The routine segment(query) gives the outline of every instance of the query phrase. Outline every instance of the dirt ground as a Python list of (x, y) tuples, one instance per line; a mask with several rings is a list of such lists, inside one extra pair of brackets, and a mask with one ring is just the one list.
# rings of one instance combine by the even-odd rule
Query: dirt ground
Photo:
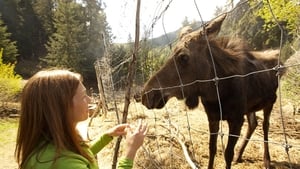
[[(208, 139), (209, 135), (208, 128), (208, 123), (206, 115), (201, 106), (197, 109), (191, 110), (186, 110), (183, 103), (172, 98), (162, 110), (148, 110), (139, 103), (131, 103), (129, 111), (128, 122), (132, 124), (136, 123), (137, 119), (142, 118), (148, 123), (149, 130), (143, 146), (139, 151), (136, 158), (134, 168), (139, 169), (180, 169), (191, 168), (184, 156), (183, 150), (179, 142), (181, 142), (188, 147), (188, 151), (191, 159), (198, 168), (207, 168), (208, 160)], [(282, 109), (285, 132), (284, 133), (280, 112), (276, 104), (270, 120), (269, 143), (272, 169), (296, 169), (300, 168), (300, 114), (293, 115), (292, 109), (291, 105), (286, 104)], [(257, 112), (258, 126), (249, 143), (244, 153), (242, 163), (233, 164), (232, 169), (259, 169), (263, 168), (263, 151), (262, 112)], [(214, 165), (216, 169), (225, 168), (223, 153), (227, 143), (228, 130), (226, 122), (221, 122), (220, 133), (224, 134), (223, 140), (220, 135), (218, 138), (218, 149)], [(99, 118), (94, 121), (89, 129), (90, 133), (94, 132), (98, 133), (117, 123), (116, 114), (112, 112), (108, 114), (106, 119)], [(99, 153), (98, 157), (101, 168), (111, 169), (113, 149), (115, 144), (114, 142), (109, 145), (109, 148), (105, 149)], [(236, 149), (246, 132), (247, 122), (245, 122)], [(285, 148), (285, 143), (291, 147), (287, 151)]]
[[(179, 142), (184, 143), (187, 147), (191, 159), (198, 168), (207, 168), (208, 160), (208, 141), (209, 135), (206, 115), (201, 106), (193, 110), (187, 110), (182, 102), (172, 98), (162, 110), (148, 110), (139, 103), (132, 102), (129, 109), (128, 122), (135, 125), (140, 117), (146, 123), (148, 123), (149, 129), (143, 146), (138, 153), (135, 160), (134, 169), (180, 169), (191, 168), (184, 156), (183, 150)], [(285, 104), (282, 108), (285, 133), (284, 132), (280, 113), (277, 104), (275, 107), (270, 120), (269, 143), (272, 169), (296, 169), (300, 168), (300, 114), (293, 115), (291, 105)], [(262, 112), (257, 112), (257, 115), (259, 124), (248, 145), (244, 153), (242, 163), (233, 164), (232, 169), (259, 169), (263, 168), (263, 149), (262, 116)], [(87, 130), (81, 130), (88, 124), (89, 120), (82, 123), (79, 127), (85, 137), (88, 130), (90, 140), (94, 139), (106, 129), (117, 124), (117, 117), (115, 111), (108, 112), (106, 119), (102, 116), (94, 119), (92, 124)], [(17, 166), (13, 157), (17, 125), (11, 129), (10, 133), (4, 141), (1, 141), (0, 152), (1, 161), (0, 166), (1, 169), (16, 169)], [(220, 133), (224, 134), (224, 138), (218, 137), (218, 148), (215, 163), (215, 169), (225, 168), (225, 164), (223, 156), (224, 147), (226, 147), (228, 129), (225, 121), (220, 124)], [(117, 139), (113, 139), (115, 140), (102, 150), (98, 155), (98, 161), (101, 169), (111, 169), (115, 144)], [(247, 122), (245, 122), (241, 133), (241, 137), (236, 147), (236, 150), (245, 132)], [(284, 146), (286, 141), (290, 147), (287, 152)], [(122, 105), (118, 105), (119, 113), (123, 110)], [(123, 140), (121, 143), (120, 155), (122, 155)], [(121, 119), (121, 114), (118, 115)], [(14, 123), (17, 123), (15, 119)]]

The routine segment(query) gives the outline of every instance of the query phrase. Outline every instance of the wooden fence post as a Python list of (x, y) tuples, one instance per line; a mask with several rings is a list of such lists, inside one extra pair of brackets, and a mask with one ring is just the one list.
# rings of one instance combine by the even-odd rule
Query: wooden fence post
[[(141, 0), (137, 0), (136, 20), (135, 31), (135, 43), (134, 50), (132, 55), (132, 59), (129, 66), (129, 70), (127, 78), (127, 83), (126, 87), (127, 87), (125, 95), (125, 102), (122, 119), (122, 123), (126, 123), (127, 121), (128, 110), (130, 102), (131, 87), (132, 87), (135, 70), (136, 64), (136, 57), (138, 54), (139, 44), (140, 18), (140, 6)], [(120, 143), (122, 139), (121, 135), (120, 137), (118, 137), (115, 147), (115, 149), (113, 159), (112, 169), (116, 169), (117, 165), (118, 156), (120, 145)]]

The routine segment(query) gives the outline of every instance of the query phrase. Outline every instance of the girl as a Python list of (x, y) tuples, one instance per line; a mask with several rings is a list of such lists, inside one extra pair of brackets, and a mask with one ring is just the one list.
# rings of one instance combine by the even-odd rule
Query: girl
[(140, 123), (136, 129), (131, 128), (129, 124), (121, 124), (114, 127), (105, 132), (94, 144), (88, 145), (82, 138), (76, 128), (77, 123), (88, 119), (88, 105), (91, 99), (86, 93), (86, 89), (82, 83), (82, 79), (81, 75), (67, 70), (48, 70), (39, 72), (29, 79), (24, 88), (22, 94), (20, 119), (16, 145), (15, 154), (20, 169), (98, 169), (98, 164), (95, 155), (116, 136), (126, 135), (125, 153), (118, 163), (118, 168), (132, 168), (135, 155), (137, 151), (142, 144), (147, 131), (147, 126)]

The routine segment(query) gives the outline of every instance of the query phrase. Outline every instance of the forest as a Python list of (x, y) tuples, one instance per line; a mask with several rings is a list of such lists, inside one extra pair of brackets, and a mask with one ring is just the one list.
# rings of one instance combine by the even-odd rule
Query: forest
[[(95, 68), (95, 62), (105, 57), (109, 58), (108, 64), (112, 69), (112, 78), (117, 89), (122, 89), (126, 85), (124, 81), (128, 72), (128, 63), (132, 54), (133, 42), (130, 38), (127, 43), (121, 44), (112, 43), (114, 36), (106, 19), (106, 15), (104, 11), (106, 5), (100, 0), (83, 0), (79, 2), (75, 0), (0, 0), (0, 30), (1, 70), (0, 85), (3, 90), (1, 94), (7, 96), (6, 99), (10, 99), (15, 97), (21, 87), (16, 81), (28, 78), (40, 69), (55, 67), (66, 68), (80, 73), (86, 78), (84, 79), (88, 86), (96, 86), (97, 82)], [(270, 0), (273, 7), (273, 12), (277, 19), (275, 21), (269, 11), (267, 0), (259, 0), (249, 1), (241, 0), (237, 5), (236, 9), (231, 11), (222, 28), (222, 34), (242, 37), (246, 39), (254, 50), (259, 50), (281, 47), (283, 52), (283, 61), (287, 60), (290, 56), (298, 50), (300, 45), (299, 38), (300, 6), (297, 0), (288, 1), (284, 0)], [(176, 42), (177, 35), (181, 27), (177, 31), (169, 33), (157, 38), (151, 39), (145, 36), (140, 42), (140, 48), (137, 60), (135, 83), (140, 85), (149, 77), (151, 73), (159, 68), (163, 63), (171, 49), (171, 44)], [(194, 28), (199, 28), (199, 22), (182, 21), (182, 27), (189, 25)], [(229, 10), (228, 7), (218, 7), (215, 12), (215, 16)], [(279, 23), (280, 27), (276, 24)]]

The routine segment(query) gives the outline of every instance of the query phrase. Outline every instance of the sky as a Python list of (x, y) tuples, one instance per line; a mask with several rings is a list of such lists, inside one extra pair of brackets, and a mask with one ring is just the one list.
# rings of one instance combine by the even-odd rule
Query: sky
[[(228, 0), (162, 0), (141, 0), (140, 21), (140, 37), (145, 36), (145, 31), (149, 32), (149, 38), (157, 37), (164, 34), (164, 32), (171, 32), (176, 30), (181, 27), (186, 16), (191, 23), (194, 20), (201, 21), (201, 20), (196, 7), (195, 2), (196, 1), (197, 6), (202, 17), (203, 21), (208, 21), (214, 18), (214, 14), (217, 6), (221, 7), (227, 4)], [(112, 32), (115, 37), (114, 42), (128, 42), (129, 34), (134, 41), (136, 6), (137, 0), (104, 0), (105, 7), (105, 12), (107, 16), (107, 20), (109, 24), (112, 29)], [(167, 6), (168, 6), (167, 10), (163, 13)]]

